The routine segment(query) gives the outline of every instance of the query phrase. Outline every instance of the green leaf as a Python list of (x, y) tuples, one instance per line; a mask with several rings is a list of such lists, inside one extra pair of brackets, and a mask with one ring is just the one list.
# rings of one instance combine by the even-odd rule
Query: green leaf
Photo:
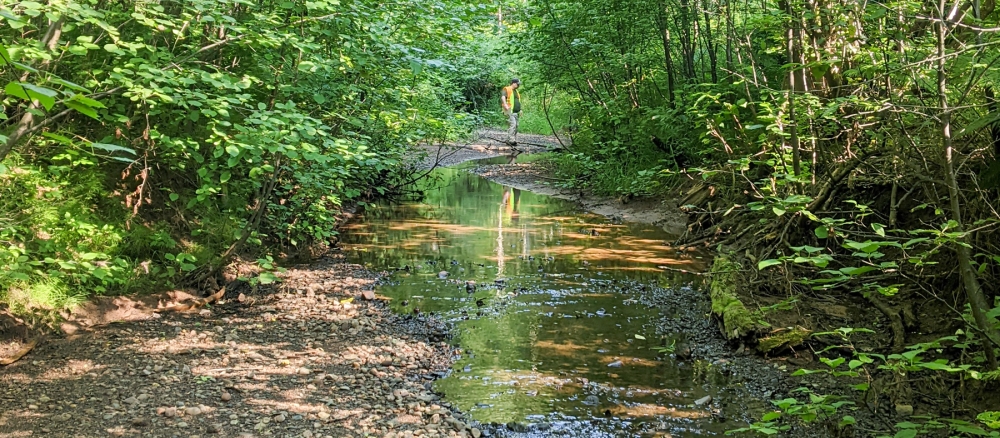
[(96, 110), (90, 107), (72, 100), (68, 100), (64, 102), (67, 107), (96, 120), (99, 120), (99, 116)]
[(55, 98), (59, 93), (55, 90), (26, 83), (14, 82), (10, 82), (5, 87), (4, 91), (8, 94), (18, 97), (27, 101), (32, 101), (37, 100), (46, 110), (50, 110), (55, 105)]
[(421, 74), (424, 65), (417, 60), (411, 60), (410, 63), (410, 68), (413, 74), (413, 75), (417, 76)]
[(229, 181), (231, 178), (231, 172), (227, 171), (225, 171), (221, 173), (220, 180), (221, 183), (225, 183)]
[(781, 264), (782, 263), (780, 260), (774, 259), (765, 259), (767, 260), (763, 260), (758, 263), (758, 270), (762, 270), (768, 267)]
[(847, 415), (849, 416), (844, 416), (838, 426), (842, 427), (856, 423), (855, 417)]
[(893, 438), (913, 438), (917, 436), (918, 432), (916, 429), (905, 429), (899, 431), (895, 434)]
[(643, 336), (638, 334), (636, 334), (634, 335), (635, 339), (641, 340), (645, 340), (647, 339)]
[(772, 209), (775, 215), (780, 216), (784, 215), (787, 211), (783, 208), (778, 206), (773, 206)]
[(312, 95), (313, 99), (316, 103), (321, 105), (325, 103), (327, 99), (321, 94), (317, 93)]
[(111, 153), (118, 152), (123, 152), (132, 155), (137, 155), (136, 151), (132, 149), (116, 145), (100, 143), (90, 143), (90, 146), (94, 148), (103, 150)]
[(814, 233), (817, 237), (821, 239), (825, 239), (829, 237), (829, 231), (828, 227), (825, 226), (821, 226), (814, 229)]
[(279, 278), (272, 273), (268, 272), (262, 272), (258, 278), (261, 284), (270, 284), (279, 281)]
[(74, 94), (70, 100), (75, 101), (87, 106), (94, 108), (107, 108), (104, 104), (96, 100), (85, 96), (81, 94)]
[(52, 77), (47, 78), (48, 81), (65, 87), (74, 91), (86, 93), (91, 93), (91, 91), (79, 85), (62, 79), (54, 76), (50, 76)]
[(176, 201), (179, 199), (179, 195), (175, 193), (170, 193), (169, 196), (170, 201)]
[(775, 420), (781, 417), (782, 416), (782, 412), (778, 411), (772, 411), (764, 415), (761, 419), (762, 422), (767, 422)]
[(876, 234), (882, 237), (885, 237), (886, 235), (884, 227), (882, 224), (874, 223), (873, 222), (872, 227)]

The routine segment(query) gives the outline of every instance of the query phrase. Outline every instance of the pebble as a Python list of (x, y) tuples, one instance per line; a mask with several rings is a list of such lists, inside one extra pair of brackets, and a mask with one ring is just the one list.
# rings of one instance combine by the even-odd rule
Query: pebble
[(222, 401), (229, 401), (232, 399), (232, 395), (228, 392), (223, 392), (220, 397)]
[(695, 400), (694, 404), (697, 406), (702, 406), (712, 402), (712, 396), (709, 395), (696, 400)]

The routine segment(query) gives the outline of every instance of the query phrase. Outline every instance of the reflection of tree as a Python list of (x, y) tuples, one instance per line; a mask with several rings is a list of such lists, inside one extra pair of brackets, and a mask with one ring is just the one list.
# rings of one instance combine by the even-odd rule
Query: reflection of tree
[[(497, 226), (498, 232), (496, 253), (498, 258), (498, 271), (497, 278), (502, 278), (505, 264), (506, 264), (503, 234), (504, 230), (503, 224), (505, 217), (509, 219), (512, 224), (518, 224), (519, 220), (519, 207), (521, 190), (510, 187), (504, 187), (502, 199), (500, 206), (500, 214), (498, 215)], [(522, 231), (526, 233), (526, 228), (522, 226)]]
[[(469, 410), (479, 403), (488, 403), (494, 406), (484, 413), (482, 420), (503, 422), (522, 421), (526, 415), (549, 412), (551, 399), (541, 396), (533, 397), (526, 394), (528, 389), (543, 390), (545, 388), (526, 386), (527, 381), (524, 377), (537, 374), (532, 372), (533, 338), (534, 326), (540, 322), (538, 312), (519, 312), (516, 305), (493, 317), (467, 321), (459, 325), (459, 344), (474, 357), (463, 359), (456, 367), (460, 369), (466, 365), (470, 365), (474, 374), (483, 379), (464, 380), (461, 372), (436, 383), (436, 388), (464, 410)], [(516, 387), (511, 385), (517, 376), (522, 385)]]

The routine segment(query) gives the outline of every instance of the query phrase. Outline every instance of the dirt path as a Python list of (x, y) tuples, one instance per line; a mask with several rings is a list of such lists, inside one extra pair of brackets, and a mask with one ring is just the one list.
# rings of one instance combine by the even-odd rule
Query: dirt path
[(361, 294), (374, 286), (375, 275), (334, 255), (284, 273), (285, 282), (269, 293), (247, 293), (194, 313), (156, 314), (142, 304), (131, 305), (130, 320), (43, 343), (22, 360), (0, 369), (0, 437), (76, 437), (131, 436), (139, 437), (212, 436), (243, 437), (478, 436), (479, 430), (473, 430), (444, 406), (430, 390), (430, 382), (448, 371), (453, 353), (445, 340), (446, 328), (430, 319), (393, 315), (381, 301), (366, 301)]
[(493, 128), (485, 128), (479, 130), (462, 142), (420, 146), (420, 151), (426, 153), (419, 166), (424, 168), (453, 166), (467, 161), (504, 156), (508, 156), (514, 153), (535, 153), (558, 149), (561, 145), (555, 137), (549, 136), (526, 134), (521, 134), (517, 137), (522, 143), (513, 147), (504, 144), (502, 140), (507, 135), (503, 131)]

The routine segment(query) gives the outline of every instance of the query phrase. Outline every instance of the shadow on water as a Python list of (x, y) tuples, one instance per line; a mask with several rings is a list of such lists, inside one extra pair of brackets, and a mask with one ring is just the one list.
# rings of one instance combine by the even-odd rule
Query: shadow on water
[[(702, 295), (693, 286), (698, 278), (677, 270), (702, 271), (709, 263), (701, 255), (675, 251), (666, 243), (671, 238), (656, 227), (638, 224), (611, 224), (606, 218), (580, 212), (573, 203), (505, 187), (457, 169), (439, 169), (438, 180), (422, 202), (370, 208), (355, 222), (347, 226), (345, 248), (350, 258), (371, 268), (396, 271), (379, 291), (392, 300), (392, 308), (403, 313), (434, 314), (455, 324), (456, 342), (462, 353), (451, 374), (435, 384), (450, 402), (483, 423), (512, 423), (512, 430), (529, 428), (543, 434), (626, 436), (630, 435), (693, 436), (719, 434), (740, 424), (750, 402), (725, 403), (734, 387), (718, 358), (726, 355), (723, 340), (716, 340), (715, 357), (701, 358), (673, 350), (692, 341), (685, 329), (705, 331), (694, 338), (705, 339), (714, 329), (705, 316), (709, 310)], [(662, 320), (684, 321), (680, 314), (697, 323), (664, 326)], [(676, 308), (662, 308), (661, 302), (676, 302)]]

